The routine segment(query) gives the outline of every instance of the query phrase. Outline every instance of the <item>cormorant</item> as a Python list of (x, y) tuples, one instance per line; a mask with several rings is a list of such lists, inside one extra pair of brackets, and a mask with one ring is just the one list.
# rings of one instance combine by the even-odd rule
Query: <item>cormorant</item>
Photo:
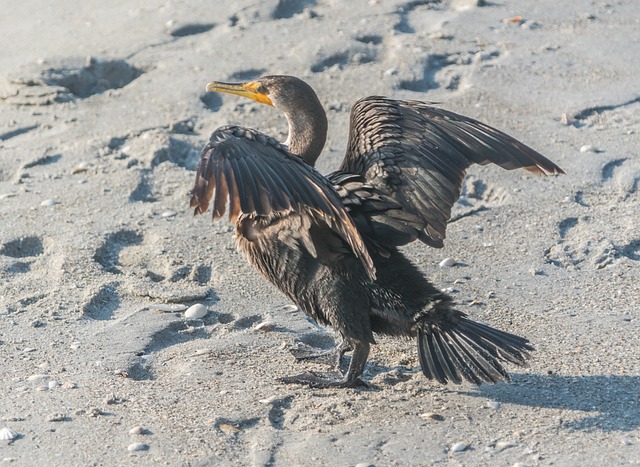
[[(522, 168), (538, 174), (563, 174), (562, 169), (534, 150), (506, 134), (483, 123), (424, 102), (373, 96), (358, 100), (352, 108), (346, 156), (338, 170), (324, 177), (313, 167), (326, 141), (327, 117), (317, 95), (308, 84), (294, 76), (275, 75), (240, 84), (214, 82), (207, 84), (207, 91), (237, 94), (277, 108), (285, 114), (290, 129), (285, 143), (251, 128), (224, 126), (213, 132), (199, 162), (190, 205), (201, 215), (213, 204), (213, 219), (223, 216), (228, 205), (230, 221), (235, 222), (235, 239), (249, 262), (311, 318), (338, 331), (343, 341), (329, 353), (305, 345), (291, 351), (298, 359), (330, 357), (337, 363), (337, 372), (304, 374), (283, 378), (286, 383), (301, 383), (316, 387), (348, 387), (358, 385), (376, 334), (417, 338), (419, 360), (425, 376), (443, 383), (469, 381), (476, 384), (510, 379), (502, 364), (507, 361), (522, 366), (533, 348), (527, 339), (473, 321), (455, 308), (451, 297), (434, 287), (398, 248), (417, 239), (432, 247), (441, 248), (452, 206), (459, 196), (467, 168), (472, 164), (496, 164), (507, 170)], [(347, 372), (339, 370), (344, 352), (353, 351)]]

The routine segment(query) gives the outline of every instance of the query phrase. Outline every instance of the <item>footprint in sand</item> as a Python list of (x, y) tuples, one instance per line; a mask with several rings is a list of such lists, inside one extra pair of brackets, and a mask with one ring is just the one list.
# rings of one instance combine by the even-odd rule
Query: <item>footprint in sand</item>
[(8, 94), (3, 97), (4, 102), (17, 105), (45, 105), (87, 98), (110, 89), (119, 89), (125, 87), (145, 73), (144, 69), (136, 67), (121, 59), (98, 59), (91, 57), (85, 59), (74, 58), (61, 60), (46, 68), (39, 66), (30, 66), (17, 72), (15, 76), (8, 77), (12, 86)]

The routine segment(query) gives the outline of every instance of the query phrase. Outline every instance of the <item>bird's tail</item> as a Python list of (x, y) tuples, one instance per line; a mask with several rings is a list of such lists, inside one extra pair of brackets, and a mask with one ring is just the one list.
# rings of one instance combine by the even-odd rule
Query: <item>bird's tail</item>
[(501, 364), (508, 362), (523, 366), (534, 348), (526, 338), (511, 334), (471, 320), (463, 313), (445, 306), (441, 308), (436, 306), (418, 318), (418, 351), (422, 370), (427, 378), (434, 379), (443, 384), (450, 382), (458, 384), (465, 380), (478, 385), (484, 382), (495, 383), (502, 380), (508, 381), (510, 377)]

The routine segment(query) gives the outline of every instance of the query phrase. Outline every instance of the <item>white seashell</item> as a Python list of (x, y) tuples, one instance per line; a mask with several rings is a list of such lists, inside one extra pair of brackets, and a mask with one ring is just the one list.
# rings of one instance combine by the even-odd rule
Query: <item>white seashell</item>
[(164, 312), (180, 312), (185, 310), (188, 308), (186, 305), (180, 304), (154, 304), (148, 307), (151, 309), (156, 310)]
[(491, 408), (496, 410), (500, 408), (501, 406), (500, 402), (494, 401), (490, 401), (486, 404), (488, 408)]
[(500, 441), (496, 443), (495, 448), (496, 450), (500, 451), (500, 452), (505, 450), (516, 446), (516, 444), (508, 441)]
[(185, 312), (185, 317), (189, 319), (200, 319), (204, 317), (208, 314), (208, 310), (204, 305), (200, 304), (195, 304), (187, 309)]
[(268, 398), (259, 400), (260, 403), (265, 404), (271, 404), (277, 400), (278, 400), (278, 397), (274, 395), (273, 395), (269, 397)]
[(265, 321), (258, 324), (253, 328), (255, 329), (253, 330), (266, 332), (271, 331), (275, 328), (275, 326), (272, 322), (266, 321)]
[(53, 206), (57, 204), (57, 201), (53, 199), (48, 199), (43, 201), (39, 204), (42, 206)]
[(3, 427), (5, 428), (0, 429), (0, 440), (9, 441), (11, 441), (15, 439), (18, 435), (18, 433), (11, 429), (7, 427)]
[(444, 420), (444, 416), (435, 413), (427, 412), (428, 413), (424, 413), (420, 414), (420, 417), (426, 420), (442, 421)]
[(127, 448), (129, 452), (144, 451), (148, 450), (150, 446), (144, 443), (143, 443), (138, 442), (130, 444)]
[(591, 145), (583, 145), (580, 149), (581, 154), (582, 153), (591, 152), (597, 152), (595, 147)]
[(54, 389), (58, 387), (59, 385), (58, 381), (54, 380), (48, 382), (48, 388), (50, 389)]
[(439, 263), (439, 267), (452, 267), (457, 264), (457, 261), (455, 259), (451, 258), (445, 258)]
[(299, 310), (299, 309), (296, 305), (292, 304), (290, 304), (282, 307), (282, 310), (286, 312), (295, 312)]
[(450, 451), (451, 453), (455, 453), (465, 451), (468, 447), (468, 445), (464, 443), (460, 442), (458, 442), (451, 446)]
[(176, 212), (172, 211), (166, 211), (161, 214), (161, 217), (166, 218), (170, 218), (176, 216)]

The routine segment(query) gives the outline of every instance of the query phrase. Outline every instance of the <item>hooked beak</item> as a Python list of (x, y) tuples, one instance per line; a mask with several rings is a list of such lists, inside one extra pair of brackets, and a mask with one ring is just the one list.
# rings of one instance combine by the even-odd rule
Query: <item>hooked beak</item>
[(215, 82), (215, 81), (207, 84), (206, 91), (211, 92), (220, 92), (232, 94), (248, 98), (263, 104), (273, 106), (271, 99), (262, 91), (263, 87), (260, 83), (255, 81), (246, 83), (235, 83)]

